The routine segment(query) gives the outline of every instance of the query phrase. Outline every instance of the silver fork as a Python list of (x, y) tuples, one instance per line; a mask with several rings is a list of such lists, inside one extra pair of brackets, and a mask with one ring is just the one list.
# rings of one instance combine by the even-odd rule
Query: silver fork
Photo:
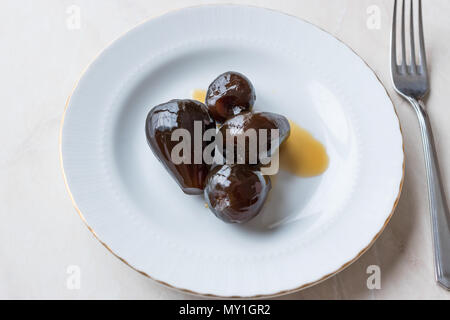
[(444, 190), (442, 185), (430, 122), (424, 106), (423, 100), (429, 91), (429, 83), (422, 23), (422, 2), (418, 0), (418, 20), (419, 48), (418, 63), (416, 63), (414, 33), (413, 0), (410, 0), (410, 64), (408, 65), (406, 59), (405, 30), (405, 0), (402, 0), (401, 25), (401, 63), (397, 65), (397, 51), (396, 40), (397, 0), (395, 0), (394, 5), (393, 21), (391, 39), (391, 72), (394, 89), (413, 106), (418, 118), (421, 132), (426, 170), (428, 189), (429, 206), (431, 213), (431, 220), (433, 236), (434, 254), (436, 281), (446, 289), (450, 291), (450, 213), (446, 201)]

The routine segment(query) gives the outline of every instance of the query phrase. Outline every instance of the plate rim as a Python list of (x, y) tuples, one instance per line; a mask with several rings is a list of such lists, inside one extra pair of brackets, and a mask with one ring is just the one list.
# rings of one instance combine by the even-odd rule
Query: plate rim
[[(278, 10), (261, 6), (242, 4), (228, 4), (203, 4), (183, 7), (174, 9), (170, 9), (142, 21), (122, 33), (111, 41), (98, 52), (91, 60), (83, 70), (75, 82), (75, 84), (66, 101), (60, 125), (58, 144), (59, 153), (60, 167), (63, 177), (64, 184), (73, 206), (84, 224), (93, 235), (110, 253), (135, 271), (159, 284), (182, 293), (185, 293), (202, 297), (216, 298), (245, 299), (252, 299), (271, 298), (294, 293), (313, 286), (322, 282), (341, 272), (361, 257), (364, 253), (368, 251), (383, 232), (391, 219), (397, 207), (402, 192), (405, 175), (405, 146), (403, 132), (398, 114), (393, 101), (387, 89), (374, 70), (355, 50), (338, 37), (323, 29), (323, 28), (300, 17)], [(288, 290), (284, 290), (271, 294), (260, 294), (249, 296), (234, 295), (230, 296), (198, 292), (188, 289), (175, 286), (156, 278), (137, 268), (113, 251), (106, 242), (102, 241), (93, 228), (88, 223), (86, 219), (76, 203), (69, 186), (64, 168), (62, 149), (62, 142), (64, 122), (70, 102), (72, 96), (80, 81), (96, 60), (114, 43), (136, 28), (150, 21), (171, 13), (187, 9), (199, 8), (200, 7), (244, 7), (265, 10), (297, 19), (314, 27), (334, 38), (357, 56), (372, 73), (375, 77), (376, 81), (380, 84), (391, 104), (398, 123), (402, 145), (402, 173), (397, 194), (392, 208), (382, 227), (371, 240), (369, 244), (357, 253), (356, 256), (346, 262), (336, 270), (323, 276), (319, 279)]]

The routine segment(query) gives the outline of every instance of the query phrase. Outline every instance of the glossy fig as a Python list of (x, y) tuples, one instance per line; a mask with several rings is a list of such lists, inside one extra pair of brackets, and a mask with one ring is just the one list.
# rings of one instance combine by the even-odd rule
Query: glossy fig
[(243, 223), (255, 217), (261, 210), (271, 188), (270, 178), (267, 176), (263, 176), (259, 170), (255, 170), (248, 166), (244, 165), (218, 165), (212, 169), (207, 178), (204, 192), (205, 198), (209, 207), (216, 216), (226, 222), (233, 223)]
[[(244, 112), (229, 119), (220, 127), (219, 131), (223, 140), (222, 147), (223, 156), (227, 159), (227, 163), (230, 163), (230, 159), (234, 163), (259, 164), (262, 159), (270, 157), (273, 153), (289, 135), (290, 131), (290, 125), (288, 120), (283, 116), (275, 113), (265, 112)], [(278, 140), (273, 130), (276, 129), (278, 134)]]
[(221, 123), (229, 118), (242, 112), (251, 111), (256, 97), (253, 85), (247, 77), (237, 72), (228, 71), (218, 76), (210, 85), (207, 90), (205, 102), (212, 116), (217, 122)]
[[(201, 194), (203, 190), (206, 177), (210, 169), (210, 165), (204, 162), (202, 155), (198, 156), (194, 151), (196, 145), (194, 139), (198, 139), (197, 143), (201, 143), (201, 149), (196, 151), (202, 152), (209, 143), (202, 140), (202, 136), (198, 137), (193, 130), (196, 125), (202, 134), (209, 129), (215, 130), (216, 126), (215, 122), (210, 115), (206, 107), (203, 103), (193, 100), (178, 100), (176, 99), (156, 106), (150, 111), (147, 117), (145, 128), (148, 144), (155, 155), (160, 161), (186, 194)], [(189, 140), (185, 141), (179, 136), (175, 137), (173, 134), (176, 129), (183, 129), (187, 134), (184, 138)], [(179, 143), (185, 143), (186, 148), (179, 151)], [(171, 153), (178, 144), (177, 152)]]

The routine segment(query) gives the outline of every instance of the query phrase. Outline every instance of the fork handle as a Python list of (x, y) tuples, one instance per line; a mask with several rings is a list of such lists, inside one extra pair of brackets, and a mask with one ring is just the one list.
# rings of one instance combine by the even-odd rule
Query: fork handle
[(428, 189), (429, 206), (431, 213), (431, 221), (433, 238), (435, 269), (436, 281), (446, 289), (450, 291), (450, 213), (446, 202), (446, 198), (442, 182), (440, 177), (440, 173), (434, 141), (430, 122), (422, 101), (411, 98), (409, 100), (416, 111), (420, 126), (424, 152)]

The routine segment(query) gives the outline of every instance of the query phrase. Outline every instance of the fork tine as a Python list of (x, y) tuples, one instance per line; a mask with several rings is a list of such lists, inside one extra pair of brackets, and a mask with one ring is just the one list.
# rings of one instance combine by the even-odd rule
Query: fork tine
[(414, 24), (413, 5), (413, 0), (410, 0), (410, 41), (411, 51), (410, 56), (411, 60), (410, 64), (410, 69), (411, 73), (416, 73), (416, 62), (415, 51), (414, 32)]
[(393, 19), (392, 23), (391, 40), (391, 70), (392, 74), (396, 74), (398, 70), (397, 64), (397, 60), (396, 39), (396, 28), (397, 8), (397, 0), (394, 0)]
[[(422, 1), (409, 0), (410, 20), (408, 30), (410, 34), (406, 36), (411, 37), (407, 48), (411, 47), (411, 53), (406, 54), (405, 36), (405, 30), (407, 27), (405, 24), (405, 3), (407, 0), (402, 0), (402, 8), (397, 0), (393, 0), (394, 4), (391, 39), (391, 79), (396, 91), (406, 99), (414, 99), (418, 100), (422, 99), (430, 91), (425, 52), (425, 47), (423, 34)], [(402, 54), (396, 51), (399, 43), (401, 43)], [(405, 59), (408, 54), (408, 60), (411, 56), (411, 63)], [(417, 18), (413, 15), (416, 10), (418, 11)], [(401, 19), (399, 16), (398, 10), (402, 10), (401, 15)], [(398, 32), (402, 33), (397, 42)], [(415, 20), (419, 20), (414, 28)], [(402, 26), (397, 26), (400, 21)], [(397, 53), (401, 56), (397, 59)], [(414, 4), (419, 5), (414, 8)], [(415, 48), (420, 46), (420, 50)], [(417, 57), (421, 58), (416, 60)]]
[(420, 69), (421, 73), (426, 74), (427, 74), (427, 67), (426, 58), (425, 47), (423, 30), (422, 15), (422, 2), (423, 1), (419, 0), (419, 5), (418, 9), (419, 15), (418, 21), (419, 39), (419, 59)]
[(407, 71), (406, 70), (406, 54), (405, 35), (405, 0), (402, 0), (402, 6), (401, 21), (402, 25), (401, 26), (401, 35), (402, 55), (402, 59), (400, 67), (400, 69), (403, 72)]

